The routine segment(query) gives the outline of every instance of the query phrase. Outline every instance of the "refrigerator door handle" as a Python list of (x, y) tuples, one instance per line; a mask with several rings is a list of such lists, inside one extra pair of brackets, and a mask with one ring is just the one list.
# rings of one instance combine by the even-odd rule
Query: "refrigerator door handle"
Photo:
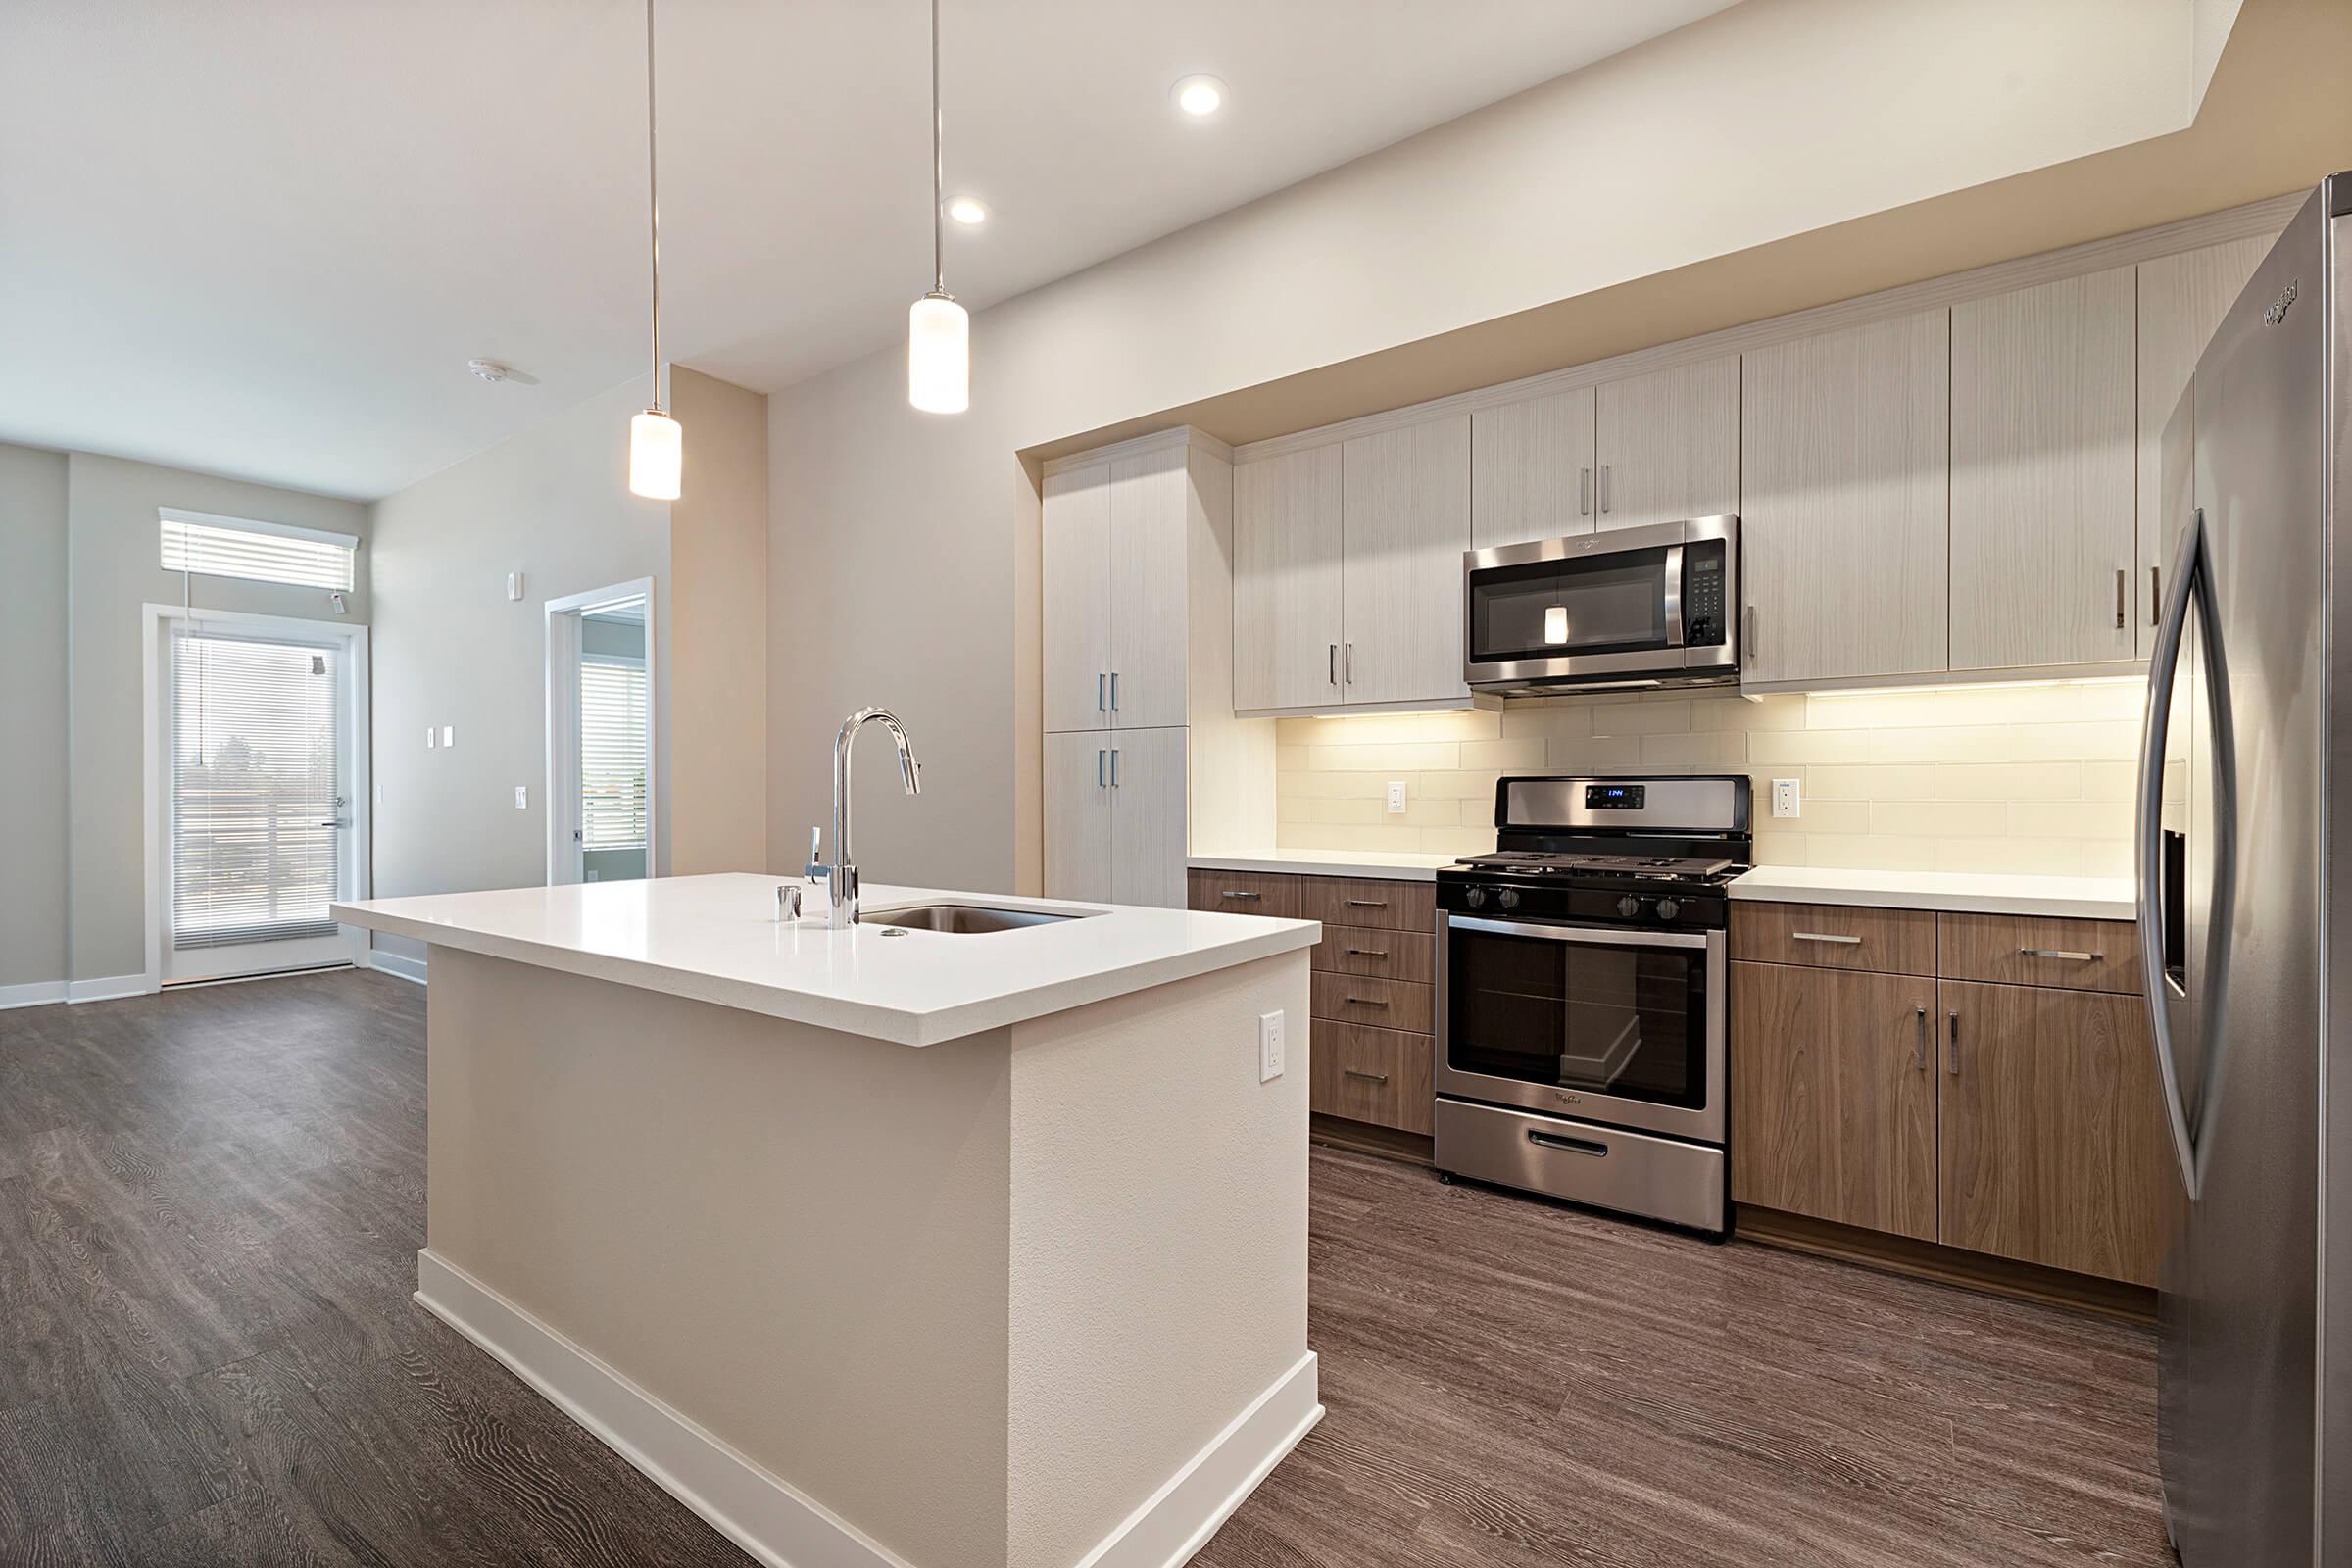
[(2162, 808), (2166, 748), (2174, 688), (2192, 601), (2201, 617), (2215, 767), (2213, 885), (2209, 900), (2207, 928), (2213, 947), (2204, 977), (2207, 1025), (2217, 1032), (2205, 1044), (2205, 1093), (2200, 1102), (2200, 1120), (2209, 1122), (2225, 1041), (2219, 1033), (2235, 874), (2235, 774), (2232, 727), (2202, 508), (2194, 514), (2177, 549), (2171, 592), (2160, 617), (2151, 656), (2136, 802), (2136, 899), (2143, 986), (2171, 1139), (2187, 1196), (2193, 1201), (2200, 1197), (2205, 1160), (2189, 1126), (2165, 989), (2167, 983)]

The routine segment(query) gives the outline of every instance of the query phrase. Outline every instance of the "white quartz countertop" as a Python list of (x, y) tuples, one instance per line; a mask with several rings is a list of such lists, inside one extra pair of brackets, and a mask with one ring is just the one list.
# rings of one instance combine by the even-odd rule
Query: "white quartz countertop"
[(868, 915), (925, 903), (968, 904), (1027, 909), (1092, 911), (1088, 917), (982, 935), (912, 931), (889, 937), (878, 923), (836, 932), (825, 926), (823, 889), (803, 884), (808, 914), (796, 924), (773, 921), (774, 889), (783, 878), (746, 873), (722, 874), (385, 899), (333, 905), (338, 921), (426, 942), (911, 1046), (934, 1044), (1308, 947), (1321, 933), (1317, 922), (866, 885), (861, 904)]
[(1365, 877), (1377, 879), (1433, 881), (1436, 869), (1456, 863), (1462, 858), (1456, 855), (1298, 849), (1272, 849), (1250, 854), (1195, 856), (1186, 860), (1190, 868), (1290, 874)]
[(2137, 918), (2132, 879), (1769, 866), (1758, 866), (1730, 883), (1729, 893), (1735, 899), (2122, 920)]

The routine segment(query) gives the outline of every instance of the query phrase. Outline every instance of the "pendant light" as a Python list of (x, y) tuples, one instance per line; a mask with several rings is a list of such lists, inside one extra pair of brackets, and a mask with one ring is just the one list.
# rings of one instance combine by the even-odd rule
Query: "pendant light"
[(662, 395), (662, 368), (659, 326), (659, 226), (655, 118), (655, 47), (653, 0), (646, 0), (646, 33), (649, 212), (651, 242), (651, 373), (653, 394), (651, 407), (631, 417), (628, 487), (637, 496), (659, 500), (677, 500), (681, 492), (682, 461), (682, 427), (664, 410)]
[(935, 270), (934, 288), (909, 308), (908, 385), (910, 404), (919, 411), (959, 414), (968, 408), (969, 351), (967, 312), (944, 289), (944, 182), (943, 126), (940, 94), (939, 4), (931, 0), (931, 70), (934, 192), (932, 204)]

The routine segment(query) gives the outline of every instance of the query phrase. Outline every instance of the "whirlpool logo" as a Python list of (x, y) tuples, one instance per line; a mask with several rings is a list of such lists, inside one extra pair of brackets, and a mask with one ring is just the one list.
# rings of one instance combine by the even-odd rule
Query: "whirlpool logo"
[(2290, 282), (2272, 305), (2264, 312), (2263, 319), (2267, 325), (2278, 326), (2285, 318), (2288, 312), (2296, 302), (2299, 294), (2299, 279)]

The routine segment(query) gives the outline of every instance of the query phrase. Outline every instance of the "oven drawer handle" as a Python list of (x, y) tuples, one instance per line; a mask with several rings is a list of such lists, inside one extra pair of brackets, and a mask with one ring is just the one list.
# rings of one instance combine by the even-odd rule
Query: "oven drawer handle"
[(1864, 939), (1858, 935), (1845, 935), (1800, 931), (1792, 931), (1790, 935), (1792, 940), (1798, 941), (1841, 945), (1860, 945)]
[(1527, 1133), (1528, 1142), (1540, 1147), (1573, 1152), (1593, 1157), (1605, 1157), (1610, 1152), (1606, 1145), (1592, 1141), (1548, 1133), (1530, 1128)]
[(1385, 1073), (1373, 1073), (1355, 1069), (1344, 1069), (1344, 1076), (1380, 1084), (1389, 1083), (1389, 1075)]
[(2073, 961), (2100, 961), (2104, 956), (2099, 953), (2048, 949), (2019, 948), (2018, 956), (2034, 958)]

